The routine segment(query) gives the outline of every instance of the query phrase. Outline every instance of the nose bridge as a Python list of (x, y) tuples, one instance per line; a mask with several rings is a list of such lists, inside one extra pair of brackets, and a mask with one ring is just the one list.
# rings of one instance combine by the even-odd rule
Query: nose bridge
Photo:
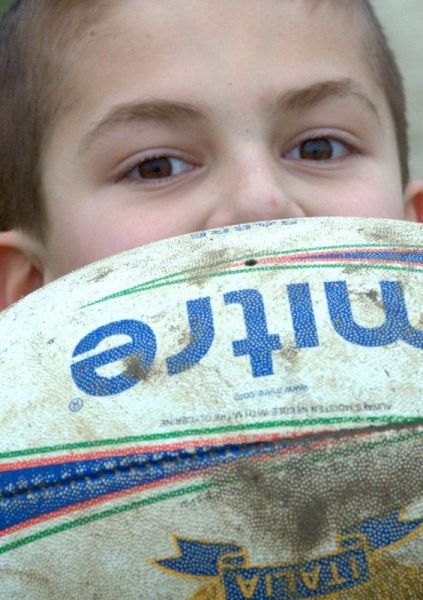
[(223, 185), (222, 193), (210, 217), (209, 227), (273, 219), (279, 219), (303, 216), (301, 209), (294, 200), (290, 192), (288, 180), (274, 158), (264, 148), (254, 148), (233, 158), (222, 177)]
[[(239, 177), (237, 183), (237, 193), (234, 198), (246, 207), (252, 202), (254, 206), (258, 200), (261, 206), (263, 210), (269, 201), (276, 200), (282, 202), (288, 198), (285, 198), (286, 192), (284, 188), (282, 177), (278, 177), (278, 174), (271, 164), (271, 158), (264, 156), (253, 156), (251, 160), (244, 162), (240, 169)], [(270, 202), (271, 206), (274, 203)]]

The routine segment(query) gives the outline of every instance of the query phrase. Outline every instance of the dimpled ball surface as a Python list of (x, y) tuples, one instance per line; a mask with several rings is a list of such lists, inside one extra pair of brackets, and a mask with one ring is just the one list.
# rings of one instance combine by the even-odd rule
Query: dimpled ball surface
[(348, 600), (405, 600), (423, 598), (423, 293), (423, 250), (421, 225), (381, 220), (332, 218), (263, 222), (201, 232), (149, 245), (90, 265), (41, 289), (0, 314), (0, 597), (34, 599), (223, 600), (297, 600), (309, 598)]

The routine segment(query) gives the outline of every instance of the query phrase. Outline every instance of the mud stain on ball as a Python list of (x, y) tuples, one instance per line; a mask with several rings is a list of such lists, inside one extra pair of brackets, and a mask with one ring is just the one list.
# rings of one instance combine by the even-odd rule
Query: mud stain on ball
[[(2, 566), (0, 566), (0, 591), (6, 587), (8, 580), (20, 582), (20, 585), (26, 589), (30, 589), (45, 593), (47, 597), (53, 593), (54, 593), (55, 589), (54, 583), (45, 575), (41, 574), (38, 570), (14, 569)], [(6, 596), (1, 595), (2, 599)]]
[(377, 436), (367, 440), (339, 440), (327, 450), (315, 449), (310, 445), (301, 450), (301, 456), (289, 457), (284, 456), (272, 457), (267, 460), (242, 460), (213, 474), (210, 479), (215, 483), (223, 483), (216, 507), (225, 520), (237, 519), (242, 521), (242, 528), (249, 530), (262, 547), (278, 549), (281, 555), (298, 562), (313, 559), (327, 549), (336, 547), (336, 541), (341, 532), (345, 531), (368, 519), (390, 514), (420, 500), (423, 490), (423, 441), (420, 436), (403, 441), (394, 438), (397, 434), (384, 434), (383, 439)]
[(127, 357), (123, 362), (125, 366), (125, 370), (122, 374), (126, 377), (141, 382), (141, 381), (145, 382), (154, 375), (154, 370), (149, 367), (145, 364), (143, 355), (134, 354), (134, 355)]
[(100, 267), (96, 269), (94, 277), (88, 280), (88, 284), (92, 282), (97, 283), (101, 281), (107, 277), (107, 276), (113, 272), (113, 268), (108, 268)]

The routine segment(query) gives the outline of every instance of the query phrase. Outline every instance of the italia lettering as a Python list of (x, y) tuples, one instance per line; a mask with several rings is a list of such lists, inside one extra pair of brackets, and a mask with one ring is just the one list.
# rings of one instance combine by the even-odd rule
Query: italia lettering
[[(234, 360), (248, 361), (252, 378), (271, 376), (274, 372), (273, 355), (283, 347), (281, 331), (269, 331), (267, 309), (262, 295), (258, 289), (242, 289), (225, 293), (221, 299), (206, 297), (189, 300), (186, 304), (185, 328), (187, 340), (185, 347), (165, 358), (167, 375), (173, 377), (193, 368), (204, 360), (212, 350), (215, 337), (215, 320), (217, 316), (212, 306), (223, 299), (224, 306), (221, 311), (230, 310), (241, 319), (237, 339), (227, 341), (227, 349)], [(92, 396), (102, 396), (118, 394), (131, 388), (147, 378), (156, 357), (157, 343), (156, 334), (148, 324), (139, 319), (115, 321), (87, 334), (74, 348), (71, 372), (74, 381), (80, 390)], [(324, 291), (329, 321), (333, 329), (346, 343), (368, 347), (380, 347), (399, 342), (423, 350), (423, 331), (417, 329), (410, 323), (402, 284), (396, 281), (379, 281), (384, 316), (383, 323), (374, 327), (364, 327), (356, 319), (346, 281), (324, 282)], [(307, 349), (319, 347), (320, 343), (312, 294), (308, 283), (287, 285), (288, 302), (296, 349)], [(118, 361), (123, 365), (120, 373), (110, 375), (105, 374), (104, 368)], [(125, 337), (125, 342), (112, 347), (116, 336)], [(282, 322), (279, 329), (285, 328), (289, 324)], [(99, 349), (108, 342), (108, 349)]]
[(310, 572), (306, 571), (302, 572), (301, 573), (302, 580), (307, 589), (315, 591), (319, 586), (321, 566), (317, 566), (314, 570)]
[(259, 581), (259, 575), (255, 575), (250, 579), (246, 579), (241, 576), (237, 575), (236, 577), (236, 581), (242, 594), (242, 598), (249, 599), (253, 598)]
[(341, 576), (339, 571), (339, 567), (337, 563), (332, 563), (330, 566), (331, 575), (331, 579), (328, 585), (332, 585), (337, 586), (345, 584), (346, 580), (345, 578)]
[[(348, 590), (367, 581), (368, 569), (363, 559), (364, 555), (363, 548), (358, 550), (323, 558), (307, 565), (300, 565), (244, 568), (242, 570), (232, 569), (226, 572), (224, 578), (226, 598), (244, 600), (281, 600), (322, 597), (332, 593)], [(361, 562), (360, 568), (357, 559)], [(359, 553), (354, 557), (354, 552)]]

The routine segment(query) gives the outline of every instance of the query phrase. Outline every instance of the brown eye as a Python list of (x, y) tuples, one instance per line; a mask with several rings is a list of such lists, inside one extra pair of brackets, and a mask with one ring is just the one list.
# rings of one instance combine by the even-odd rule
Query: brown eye
[(145, 159), (136, 164), (133, 169), (126, 174), (124, 178), (131, 180), (140, 182), (145, 181), (154, 181), (159, 183), (163, 180), (167, 180), (190, 171), (197, 167), (193, 164), (180, 158), (169, 155), (164, 155)]
[(315, 137), (306, 139), (298, 144), (287, 153), (282, 156), (286, 159), (298, 161), (321, 162), (327, 161), (328, 162), (355, 154), (357, 152), (345, 142), (331, 137)]
[(301, 159), (308, 160), (328, 160), (332, 158), (334, 152), (333, 147), (333, 143), (329, 139), (325, 138), (317, 138), (315, 139), (307, 140), (300, 145), (300, 155)]
[(171, 161), (168, 157), (157, 157), (159, 158), (150, 159), (143, 162), (138, 166), (138, 170), (139, 174), (142, 179), (155, 179), (169, 177), (172, 175), (173, 170), (172, 166)]

